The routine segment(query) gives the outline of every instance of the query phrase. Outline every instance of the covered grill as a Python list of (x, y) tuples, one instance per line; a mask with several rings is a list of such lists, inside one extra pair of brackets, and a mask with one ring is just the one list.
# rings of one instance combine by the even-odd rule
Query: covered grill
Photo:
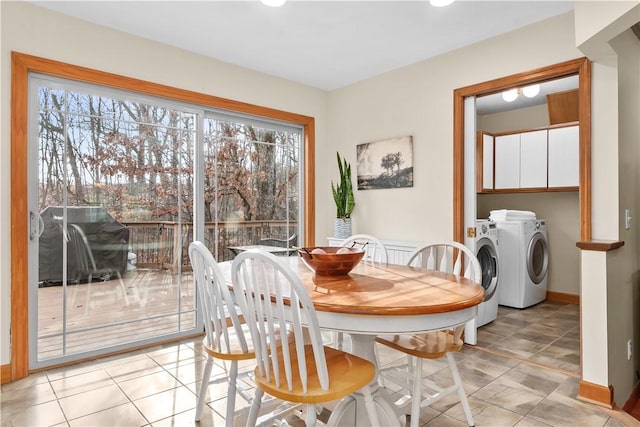
[[(67, 207), (66, 212), (69, 228), (80, 234), (81, 238), (69, 238), (67, 250), (67, 278), (71, 281), (82, 281), (87, 279), (90, 274), (95, 278), (98, 271), (104, 276), (105, 272), (119, 273), (124, 274), (127, 269), (127, 261), (129, 237), (129, 229), (115, 220), (103, 207)], [(63, 207), (46, 207), (40, 214), (44, 223), (44, 230), (39, 240), (39, 279), (41, 283), (61, 282), (63, 277)]]

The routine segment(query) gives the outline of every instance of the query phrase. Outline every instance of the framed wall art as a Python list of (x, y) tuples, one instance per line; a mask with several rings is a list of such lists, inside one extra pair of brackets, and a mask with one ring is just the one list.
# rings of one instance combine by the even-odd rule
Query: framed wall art
[(413, 187), (413, 145), (412, 136), (403, 136), (405, 137), (392, 138), (379, 141), (366, 143), (357, 145), (357, 186), (358, 190)]

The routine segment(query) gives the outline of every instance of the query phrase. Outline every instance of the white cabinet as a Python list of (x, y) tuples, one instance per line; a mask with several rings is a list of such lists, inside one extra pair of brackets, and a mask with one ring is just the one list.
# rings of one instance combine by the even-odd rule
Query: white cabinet
[(547, 130), (542, 130), (504, 135), (495, 137), (495, 189), (542, 188), (547, 187)]
[(495, 136), (495, 189), (500, 189), (519, 188), (520, 180), (520, 134), (509, 134), (511, 135)]
[(579, 186), (579, 129), (577, 125), (566, 127), (548, 129), (548, 148), (549, 152), (548, 167), (548, 187), (574, 187)]
[(482, 189), (493, 189), (494, 187), (493, 181), (494, 163), (494, 139), (493, 135), (482, 133)]
[(493, 190), (517, 190), (531, 189), (535, 191), (556, 190), (565, 191), (579, 186), (579, 125), (554, 127), (523, 132), (498, 135), (482, 132), (482, 137), (479, 141), (482, 145), (481, 150), (482, 162), (479, 192), (489, 192)]
[(520, 188), (542, 188), (547, 187), (547, 129), (520, 134)]

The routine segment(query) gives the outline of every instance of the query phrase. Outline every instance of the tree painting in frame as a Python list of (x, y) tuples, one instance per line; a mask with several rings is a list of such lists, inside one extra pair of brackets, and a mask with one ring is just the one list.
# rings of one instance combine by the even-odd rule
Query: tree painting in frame
[(358, 190), (413, 187), (413, 147), (412, 136), (394, 138), (357, 145), (357, 186)]

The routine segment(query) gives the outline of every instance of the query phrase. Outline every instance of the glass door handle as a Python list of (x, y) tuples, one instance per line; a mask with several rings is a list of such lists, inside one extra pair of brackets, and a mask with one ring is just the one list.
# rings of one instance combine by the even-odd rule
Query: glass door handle
[(41, 216), (37, 212), (30, 211), (30, 240), (34, 240), (40, 237), (44, 231), (44, 222)]

